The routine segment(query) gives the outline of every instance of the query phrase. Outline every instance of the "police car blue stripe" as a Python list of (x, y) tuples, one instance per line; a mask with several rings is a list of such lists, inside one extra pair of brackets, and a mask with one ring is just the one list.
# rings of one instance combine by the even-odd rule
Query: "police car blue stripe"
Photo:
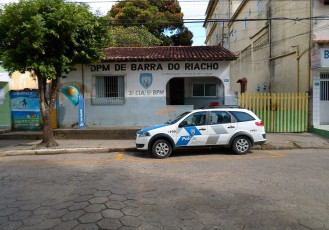
[(142, 133), (150, 131), (156, 129), (161, 128), (167, 126), (169, 126), (169, 124), (160, 124), (162, 125), (151, 126), (146, 128), (139, 131), (138, 132), (137, 134), (142, 134)]
[(190, 136), (181, 136), (177, 143), (176, 142), (176, 146), (184, 146), (188, 145), (188, 144), (190, 141), (192, 137)]
[(198, 135), (202, 135), (202, 133), (194, 126), (191, 126), (183, 128), (188, 132), (189, 136), (181, 136), (179, 140), (177, 141), (176, 146), (187, 146), (192, 138), (193, 136)]

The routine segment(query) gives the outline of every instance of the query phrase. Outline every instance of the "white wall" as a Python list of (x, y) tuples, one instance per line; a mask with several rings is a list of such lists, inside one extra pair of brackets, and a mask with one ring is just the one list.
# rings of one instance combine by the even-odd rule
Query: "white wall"
[[(68, 74), (67, 78), (61, 80), (61, 86), (68, 85), (75, 86), (81, 93), (84, 88), (86, 127), (136, 126), (143, 126), (156, 124), (162, 122), (187, 110), (193, 109), (193, 106), (185, 105), (172, 106), (166, 104), (166, 88), (168, 81), (172, 78), (179, 77), (190, 78), (215, 77), (219, 79), (223, 82), (224, 86), (225, 104), (234, 101), (230, 89), (229, 61), (217, 62), (176, 62), (135, 62), (101, 63), (94, 65), (87, 66), (77, 65), (76, 70)], [(104, 105), (93, 105), (90, 100), (96, 95), (94, 78), (97, 76), (124, 76), (125, 103), (121, 105), (106, 104)], [(72, 127), (77, 121), (77, 108), (73, 107), (64, 96), (60, 92), (59, 97), (59, 122), (62, 127)], [(152, 83), (148, 88), (144, 88), (140, 81), (141, 74), (151, 74), (153, 79)], [(176, 69), (170, 69), (170, 67), (176, 67)]]
[[(313, 23), (313, 40), (329, 40), (329, 20), (314, 20)], [(322, 16), (328, 16), (329, 9), (329, 5), (324, 5), (323, 0), (313, 0), (313, 17)]]

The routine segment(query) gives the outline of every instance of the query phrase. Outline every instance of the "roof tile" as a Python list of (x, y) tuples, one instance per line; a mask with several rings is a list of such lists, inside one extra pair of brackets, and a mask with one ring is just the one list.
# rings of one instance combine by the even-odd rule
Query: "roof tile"
[(103, 59), (104, 62), (121, 61), (173, 61), (171, 60), (180, 61), (198, 61), (202, 60), (207, 61), (224, 61), (236, 60), (237, 57), (231, 52), (223, 47), (217, 46), (157, 46), (155, 47), (110, 47), (105, 49), (105, 56)]

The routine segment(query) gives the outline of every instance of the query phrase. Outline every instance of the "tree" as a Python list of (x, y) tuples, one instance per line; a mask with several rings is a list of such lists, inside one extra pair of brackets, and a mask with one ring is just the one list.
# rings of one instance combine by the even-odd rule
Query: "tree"
[[(55, 104), (55, 98), (58, 87), (58, 82), (63, 73), (67, 73), (72, 70), (77, 63), (86, 64), (95, 62), (100, 60), (103, 54), (104, 48), (110, 46), (111, 36), (109, 28), (105, 26), (108, 22), (103, 18), (91, 14), (87, 5), (70, 3), (63, 0), (20, 0), (19, 3), (13, 3), (5, 6), (0, 13), (0, 58), (3, 62), (3, 67), (10, 72), (18, 70), (22, 72), (29, 70), (38, 80), (38, 87), (43, 128), (43, 138), (40, 144), (47, 147), (57, 146), (58, 145), (53, 136), (51, 117), (51, 113)], [(46, 90), (47, 81), (50, 81), (49, 90)]]
[(173, 35), (171, 37), (172, 42), (174, 46), (185, 45), (191, 45), (193, 41), (192, 38), (193, 38), (193, 34), (185, 27), (181, 29), (179, 29), (180, 32)]
[(124, 27), (118, 26), (113, 28), (113, 36), (114, 42), (113, 46), (122, 47), (141, 47), (156, 46), (161, 45), (162, 41), (149, 32), (146, 28), (142, 27), (138, 27), (134, 26), (130, 27)]
[(181, 8), (177, 0), (123, 0), (112, 6), (112, 7), (108, 14), (113, 25), (128, 27), (133, 26), (142, 26), (148, 29), (148, 31), (158, 38), (162, 40), (162, 45), (192, 45), (193, 34), (184, 26), (183, 19), (183, 13), (181, 12)]

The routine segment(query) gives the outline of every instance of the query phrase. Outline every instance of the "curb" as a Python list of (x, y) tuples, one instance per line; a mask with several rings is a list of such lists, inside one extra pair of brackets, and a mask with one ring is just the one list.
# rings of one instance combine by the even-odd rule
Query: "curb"
[[(80, 153), (92, 154), (95, 153), (103, 153), (120, 152), (139, 151), (135, 148), (133, 147), (121, 148), (123, 147), (119, 148), (68, 148), (46, 149), (24, 150), (12, 150), (8, 151), (0, 152), (0, 157), (14, 156), (37, 155), (57, 155), (61, 154)], [(263, 145), (265, 146), (255, 146), (250, 149), (253, 150), (282, 150), (305, 149), (329, 149), (329, 145), (328, 147), (302, 147), (298, 146), (292, 147), (283, 147), (267, 145)]]
[(11, 129), (0, 129), (0, 134), (8, 133), (11, 132)]
[(17, 150), (5, 151), (1, 153), (0, 152), (0, 156), (13, 156), (34, 155), (55, 155), (73, 153), (91, 153), (89, 154), (96, 153), (103, 153), (118, 152), (131, 151), (135, 151), (138, 149), (134, 148), (75, 148), (67, 149), (69, 148), (65, 149), (48, 149), (28, 150)]

